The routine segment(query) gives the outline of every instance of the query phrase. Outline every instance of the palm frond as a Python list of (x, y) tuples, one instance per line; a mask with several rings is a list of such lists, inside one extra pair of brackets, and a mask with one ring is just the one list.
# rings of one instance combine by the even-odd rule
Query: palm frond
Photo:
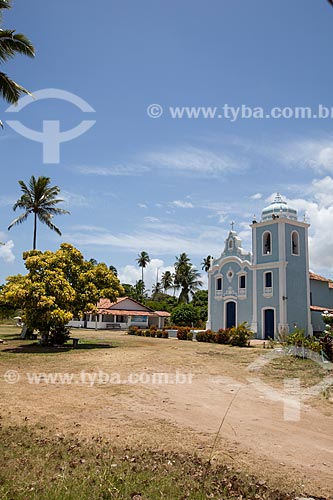
[(18, 101), (22, 94), (26, 94), (31, 95), (29, 91), (9, 78), (4, 72), (0, 72), (0, 94), (8, 103), (13, 104), (17, 104)]
[(38, 211), (40, 212), (37, 212), (37, 216), (40, 221), (48, 226), (51, 230), (55, 231), (58, 235), (61, 235), (62, 234), (59, 228), (56, 226), (51, 222), (52, 216), (51, 216), (46, 213), (42, 211)]
[(35, 57), (35, 51), (34, 47), (31, 42), (25, 35), (21, 33), (15, 34), (15, 30), (1, 29), (0, 32), (0, 61), (4, 62), (13, 57), (17, 54), (21, 54), (30, 57)]
[(22, 224), (28, 218), (29, 212), (25, 212), (18, 217), (12, 221), (8, 227), (8, 230), (10, 230), (13, 226)]

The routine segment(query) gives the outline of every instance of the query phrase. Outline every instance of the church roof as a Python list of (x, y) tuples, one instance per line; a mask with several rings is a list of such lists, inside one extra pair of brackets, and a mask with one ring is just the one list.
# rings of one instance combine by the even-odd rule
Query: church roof
[(287, 202), (282, 199), (281, 195), (278, 192), (275, 198), (267, 207), (263, 209), (262, 214), (262, 221), (269, 220), (276, 217), (283, 217), (294, 220), (297, 220), (297, 211), (294, 209), (288, 206)]

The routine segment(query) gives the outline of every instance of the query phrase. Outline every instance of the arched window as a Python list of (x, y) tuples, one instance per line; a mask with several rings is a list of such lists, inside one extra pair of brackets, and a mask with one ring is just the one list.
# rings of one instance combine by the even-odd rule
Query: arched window
[(297, 231), (293, 231), (291, 235), (291, 251), (292, 255), (296, 255), (298, 256), (300, 255), (299, 246), (299, 235)]
[(229, 239), (228, 246), (229, 250), (232, 250), (233, 248), (233, 240), (231, 239)]
[(269, 231), (265, 231), (263, 235), (263, 250), (262, 248), (263, 255), (270, 255), (272, 250), (272, 239), (271, 234)]
[(268, 298), (272, 297), (273, 293), (273, 273), (270, 271), (266, 271), (263, 275), (264, 282), (263, 285), (263, 293), (264, 297)]
[(215, 278), (215, 296), (219, 296), (222, 297), (223, 287), (223, 277), (220, 275)]

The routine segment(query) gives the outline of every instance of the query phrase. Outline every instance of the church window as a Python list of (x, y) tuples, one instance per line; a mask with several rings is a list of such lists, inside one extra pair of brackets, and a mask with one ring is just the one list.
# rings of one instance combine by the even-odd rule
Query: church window
[(228, 243), (228, 247), (230, 251), (231, 250), (233, 249), (233, 241), (231, 238)]
[(297, 231), (293, 231), (291, 235), (291, 243), (292, 249), (291, 247), (292, 253), (292, 255), (296, 255), (298, 256), (300, 255), (299, 246), (299, 235)]
[(239, 288), (241, 289), (245, 289), (246, 287), (246, 277), (245, 275), (241, 275), (239, 278)]
[(217, 279), (216, 277), (216, 291), (218, 292), (222, 291), (222, 277), (218, 277)]
[(265, 231), (263, 235), (263, 255), (270, 255), (272, 250), (272, 241), (271, 234), (269, 231)]
[(272, 286), (272, 272), (266, 272), (265, 275), (265, 288), (271, 288)]

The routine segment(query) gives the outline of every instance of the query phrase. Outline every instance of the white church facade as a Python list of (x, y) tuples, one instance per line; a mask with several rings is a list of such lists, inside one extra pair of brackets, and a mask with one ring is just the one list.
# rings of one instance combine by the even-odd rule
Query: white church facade
[(298, 220), (297, 211), (289, 206), (278, 194), (273, 202), (263, 210), (260, 221), (253, 220), (251, 225), (252, 233), (252, 252), (247, 252), (242, 248), (240, 238), (232, 228), (226, 240), (224, 249), (220, 257), (212, 261), (208, 274), (208, 289), (209, 293), (207, 329), (217, 330), (234, 326), (247, 321), (256, 338), (262, 339), (275, 338), (281, 333), (291, 332), (295, 327), (303, 329), (311, 336), (314, 332), (323, 331), (324, 327), (321, 317), (322, 311), (333, 309), (333, 283), (329, 280), (309, 272), (308, 232), (309, 224)]

